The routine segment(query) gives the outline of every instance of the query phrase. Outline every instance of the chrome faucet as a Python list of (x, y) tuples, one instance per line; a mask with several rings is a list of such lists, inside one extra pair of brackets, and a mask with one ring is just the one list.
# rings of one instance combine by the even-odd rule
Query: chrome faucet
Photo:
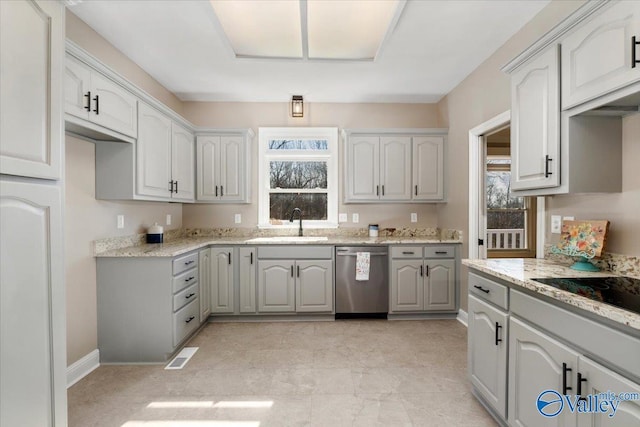
[(302, 212), (300, 208), (294, 208), (291, 214), (290, 218), (290, 222), (293, 222), (295, 213), (298, 212), (299, 216), (299, 227), (298, 236), (303, 236), (302, 221)]

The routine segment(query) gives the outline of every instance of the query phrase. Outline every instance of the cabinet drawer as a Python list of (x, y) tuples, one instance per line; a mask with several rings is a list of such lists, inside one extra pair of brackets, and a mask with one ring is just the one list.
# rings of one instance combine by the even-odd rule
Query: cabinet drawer
[(194, 268), (181, 274), (173, 278), (173, 293), (179, 292), (186, 287), (198, 282), (199, 278), (198, 269)]
[(455, 246), (428, 246), (424, 248), (424, 254), (425, 258), (455, 258)]
[(173, 321), (174, 328), (173, 339), (174, 348), (179, 344), (191, 333), (199, 326), (198, 316), (199, 308), (198, 298), (197, 298), (191, 302), (174, 314)]
[(198, 252), (192, 253), (173, 260), (173, 274), (174, 276), (182, 272), (192, 268), (197, 267), (198, 263)]
[(398, 246), (394, 247), (391, 247), (391, 258), (417, 258), (421, 259), (423, 256), (423, 247), (419, 246)]
[(473, 294), (506, 310), (508, 309), (508, 287), (472, 273), (469, 273), (469, 281), (468, 285), (469, 293)]
[(188, 303), (198, 298), (199, 290), (197, 282), (194, 283), (194, 284), (174, 295), (173, 300), (173, 312), (178, 310)]

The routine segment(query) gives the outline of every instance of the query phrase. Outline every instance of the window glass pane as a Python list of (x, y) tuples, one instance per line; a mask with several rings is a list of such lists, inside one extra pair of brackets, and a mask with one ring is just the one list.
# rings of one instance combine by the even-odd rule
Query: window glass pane
[(308, 162), (296, 161), (270, 161), (270, 188), (293, 189), (327, 189), (327, 163), (323, 161)]
[(511, 160), (509, 159), (488, 159), (487, 162), (488, 165), (509, 165), (511, 164)]
[(525, 211), (507, 211), (493, 210), (487, 212), (487, 229), (525, 229)]
[(328, 150), (328, 140), (315, 140), (293, 139), (275, 139), (273, 140), (269, 140), (269, 149), (272, 150)]
[(510, 172), (504, 171), (488, 171), (486, 175), (487, 209), (503, 209), (507, 208), (512, 209), (518, 208), (523, 209), (525, 206), (523, 197), (514, 197), (509, 194), (510, 186)]
[(297, 207), (302, 210), (303, 220), (327, 220), (327, 193), (306, 194), (276, 193), (270, 193), (270, 219), (271, 223), (279, 223), (282, 221), (289, 221), (293, 209)]

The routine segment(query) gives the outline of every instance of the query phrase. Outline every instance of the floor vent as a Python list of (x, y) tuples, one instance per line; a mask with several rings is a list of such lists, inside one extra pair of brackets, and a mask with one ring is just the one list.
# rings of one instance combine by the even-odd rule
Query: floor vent
[(182, 369), (196, 352), (198, 349), (198, 347), (184, 347), (176, 356), (165, 368), (165, 370), (169, 370)]

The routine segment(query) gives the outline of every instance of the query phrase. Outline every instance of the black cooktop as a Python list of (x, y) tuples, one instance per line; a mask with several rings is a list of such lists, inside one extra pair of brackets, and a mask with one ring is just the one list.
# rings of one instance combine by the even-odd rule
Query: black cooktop
[(591, 277), (587, 278), (541, 278), (533, 280), (588, 298), (606, 303), (640, 314), (640, 279), (625, 277)]

